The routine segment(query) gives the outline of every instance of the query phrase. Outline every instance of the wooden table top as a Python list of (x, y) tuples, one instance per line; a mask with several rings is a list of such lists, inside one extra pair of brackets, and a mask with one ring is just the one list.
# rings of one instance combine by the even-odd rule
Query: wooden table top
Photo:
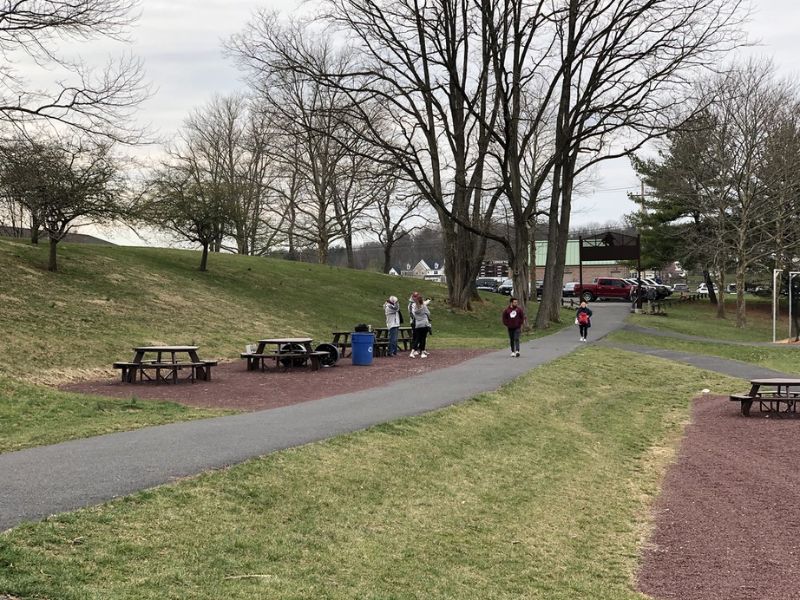
[(139, 352), (184, 352), (195, 351), (199, 349), (199, 346), (145, 346), (141, 347), (134, 347), (133, 350)]
[(800, 386), (800, 378), (766, 378), (762, 379), (756, 379), (750, 380), (751, 384), (764, 385), (798, 386)]
[(293, 343), (300, 344), (311, 343), (313, 340), (313, 338), (271, 338), (269, 339), (265, 339), (259, 340), (259, 343), (280, 344), (284, 344)]

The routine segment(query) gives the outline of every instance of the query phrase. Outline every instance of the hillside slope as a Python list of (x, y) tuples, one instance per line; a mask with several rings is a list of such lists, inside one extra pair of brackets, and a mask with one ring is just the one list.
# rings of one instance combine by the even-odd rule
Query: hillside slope
[(331, 330), (348, 329), (360, 322), (383, 326), (382, 302), (392, 293), (404, 301), (414, 289), (431, 297), (434, 328), (433, 346), (503, 347), (505, 336), (498, 319), (507, 298), (491, 294), (469, 314), (449, 310), (445, 302), (446, 290), (442, 285), (366, 272), (278, 260), (222, 254), (211, 256), (207, 274), (197, 271), (198, 255), (195, 251), (65, 244), (59, 250), (60, 273), (46, 272), (47, 249), (8, 239), (0, 240), (0, 374), (36, 383), (58, 383), (107, 373), (113, 361), (129, 359), (132, 346), (147, 344), (199, 344), (202, 356), (221, 359), (238, 357), (245, 344), (267, 336), (309, 335), (317, 341), (329, 341)]

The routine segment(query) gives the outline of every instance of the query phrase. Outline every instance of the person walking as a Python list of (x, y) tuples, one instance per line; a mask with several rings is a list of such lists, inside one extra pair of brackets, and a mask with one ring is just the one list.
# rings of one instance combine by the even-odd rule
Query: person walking
[(391, 357), (396, 355), (398, 349), (397, 344), (399, 329), (401, 322), (402, 316), (398, 298), (395, 296), (390, 296), (384, 305), (386, 324), (388, 331), (388, 343), (387, 356)]
[(525, 315), (523, 310), (518, 304), (518, 300), (512, 297), (509, 301), (509, 306), (502, 312), (502, 319), (503, 325), (507, 327), (511, 349), (511, 357), (520, 357), (520, 340), (521, 330), (525, 322)]
[(426, 340), (430, 330), (431, 325), (430, 314), (427, 301), (424, 301), (421, 295), (415, 292), (412, 296), (413, 302), (411, 308), (411, 312), (413, 332), (412, 350), (410, 354), (410, 358), (415, 358), (418, 356), (421, 358), (427, 358), (428, 354), (426, 350)]
[(592, 310), (587, 305), (586, 301), (581, 301), (580, 305), (576, 312), (576, 317), (575, 322), (579, 327), (580, 341), (584, 342), (587, 341), (588, 331), (591, 325)]

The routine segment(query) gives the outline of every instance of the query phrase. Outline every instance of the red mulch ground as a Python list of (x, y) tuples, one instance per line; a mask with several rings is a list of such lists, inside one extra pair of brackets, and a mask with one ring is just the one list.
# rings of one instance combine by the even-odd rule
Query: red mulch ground
[(703, 397), (695, 401), (692, 424), (688, 428), (677, 461), (668, 471), (662, 495), (656, 505), (656, 529), (645, 551), (639, 579), (639, 589), (657, 599), (706, 600), (783, 600), (800, 598), (800, 524), (798, 500), (800, 491), (800, 471), (797, 452), (800, 433), (800, 414), (783, 418), (761, 414), (754, 405), (749, 419), (739, 415), (739, 404), (720, 397)]
[(191, 406), (209, 408), (228, 408), (248, 411), (268, 409), (381, 386), (392, 381), (417, 375), (457, 364), (487, 352), (486, 350), (436, 349), (425, 359), (410, 359), (406, 352), (390, 358), (383, 357), (375, 358), (371, 366), (353, 366), (349, 358), (339, 360), (336, 366), (312, 372), (307, 368), (248, 372), (244, 361), (222, 363), (212, 370), (212, 381), (181, 382), (176, 385), (149, 383), (123, 384), (118, 380), (92, 381), (62, 386), (63, 390), (98, 395), (126, 398), (169, 400)]

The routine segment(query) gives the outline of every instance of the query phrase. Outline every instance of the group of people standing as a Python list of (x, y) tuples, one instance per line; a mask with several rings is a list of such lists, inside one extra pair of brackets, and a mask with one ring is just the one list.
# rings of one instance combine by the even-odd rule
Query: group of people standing
[[(412, 331), (412, 349), (409, 358), (428, 358), (426, 349), (427, 337), (432, 331), (430, 310), (428, 306), (431, 300), (423, 298), (418, 292), (413, 292), (408, 301), (407, 310)], [(397, 296), (390, 296), (384, 304), (384, 308), (386, 319), (386, 324), (389, 331), (387, 356), (396, 356), (398, 351), (398, 340), (399, 328), (403, 322), (403, 315)]]
[[(431, 331), (431, 315), (428, 305), (431, 300), (425, 299), (417, 292), (413, 292), (408, 301), (407, 311), (413, 334), (410, 358), (428, 358), (428, 353), (426, 349), (427, 338)], [(526, 320), (526, 316), (517, 299), (512, 297), (502, 315), (502, 323), (507, 328), (512, 357), (520, 357), (520, 342), (521, 332)], [(398, 340), (399, 328), (404, 322), (403, 315), (398, 298), (391, 295), (384, 304), (384, 309), (388, 331), (388, 349), (387, 356), (396, 356), (398, 351)], [(575, 323), (579, 327), (580, 341), (585, 342), (591, 325), (592, 311), (583, 300), (576, 312)]]

